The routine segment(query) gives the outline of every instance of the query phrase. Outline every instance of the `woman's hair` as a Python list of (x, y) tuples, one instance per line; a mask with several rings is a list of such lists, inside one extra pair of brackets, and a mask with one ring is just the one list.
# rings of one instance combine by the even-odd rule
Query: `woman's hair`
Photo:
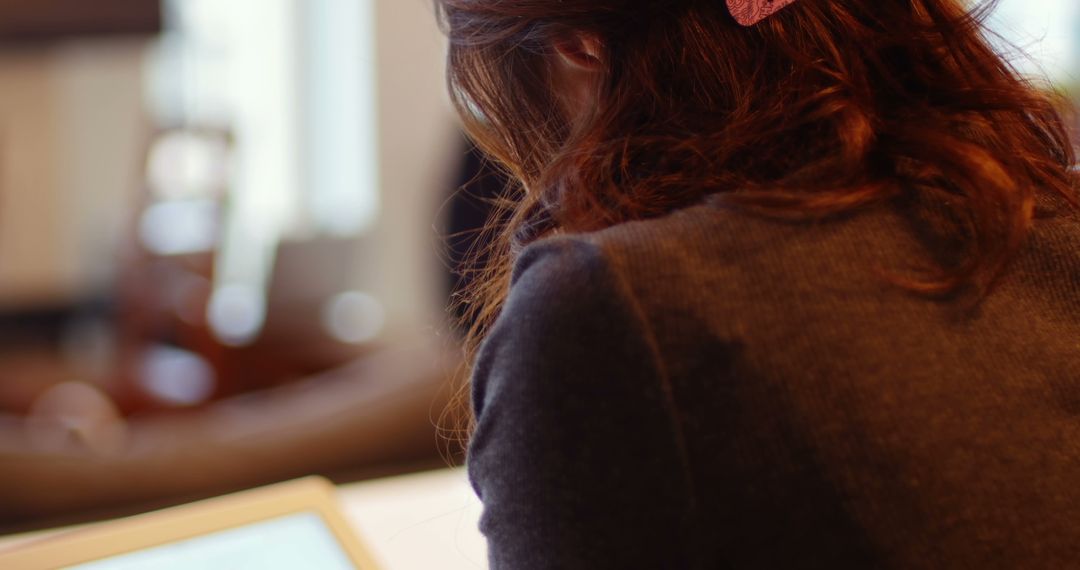
[[(721, 0), (435, 0), (448, 41), (448, 80), (452, 98), (472, 139), (516, 181), (500, 203), (495, 246), (468, 302), (474, 324), (471, 344), (474, 349), (498, 313), (506, 294), (513, 247), (553, 231), (591, 231), (626, 221), (659, 216), (719, 193), (734, 206), (783, 218), (812, 218), (844, 213), (869, 204), (893, 199), (917, 199), (945, 213), (933, 218), (943, 235), (958, 236), (961, 254), (944, 265), (933, 260), (896, 282), (925, 295), (989, 290), (1033, 225), (1037, 193), (1057, 194), (1076, 206), (1073, 150), (1053, 98), (1030, 85), (989, 44), (983, 22), (994, 1), (967, 10), (959, 0), (801, 0), (749, 29), (736, 23)], [(571, 121), (561, 112), (552, 86), (553, 48), (576, 33), (598, 38), (603, 47), (603, 81), (586, 116)]]

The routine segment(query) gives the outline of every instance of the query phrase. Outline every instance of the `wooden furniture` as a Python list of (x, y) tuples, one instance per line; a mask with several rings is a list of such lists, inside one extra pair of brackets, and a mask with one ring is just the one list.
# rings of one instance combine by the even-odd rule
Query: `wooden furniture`
[(343, 367), (303, 381), (215, 402), (204, 408), (183, 412), (144, 414), (122, 423), (119, 436), (86, 445), (77, 437), (67, 441), (46, 433), (36, 439), (53, 445), (31, 445), (34, 425), (24, 425), (19, 418), (0, 416), (0, 533), (51, 527), (130, 514), (311, 474), (322, 474), (341, 482), (416, 470), (417, 466), (444, 464), (439, 458), (439, 441), (433, 421), (445, 407), (449, 391), (446, 379), (456, 365), (455, 352), (442, 347), (439, 339), (427, 338), (399, 343)]

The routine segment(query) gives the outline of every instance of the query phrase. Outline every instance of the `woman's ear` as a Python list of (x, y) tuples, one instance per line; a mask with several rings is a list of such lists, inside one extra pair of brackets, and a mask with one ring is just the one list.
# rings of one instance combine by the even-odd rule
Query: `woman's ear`
[(597, 105), (599, 86), (607, 66), (606, 56), (602, 44), (596, 36), (579, 32), (573, 32), (564, 36), (553, 44), (554, 51), (551, 68), (553, 93), (561, 104), (568, 120), (573, 122)]
[(595, 35), (582, 32), (572, 32), (554, 44), (555, 51), (566, 66), (583, 71), (597, 72), (603, 69), (604, 63), (603, 45)]

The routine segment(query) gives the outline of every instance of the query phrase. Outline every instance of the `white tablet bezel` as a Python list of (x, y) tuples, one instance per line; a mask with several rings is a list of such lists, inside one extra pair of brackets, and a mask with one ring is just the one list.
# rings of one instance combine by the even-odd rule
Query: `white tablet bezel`
[(101, 523), (23, 543), (9, 550), (0, 551), (0, 568), (7, 570), (48, 570), (87, 563), (290, 515), (306, 512), (317, 512), (348, 556), (359, 570), (379, 570), (373, 557), (346, 522), (335, 501), (335, 486), (322, 477), (309, 477), (293, 481), (250, 490), (123, 519)]

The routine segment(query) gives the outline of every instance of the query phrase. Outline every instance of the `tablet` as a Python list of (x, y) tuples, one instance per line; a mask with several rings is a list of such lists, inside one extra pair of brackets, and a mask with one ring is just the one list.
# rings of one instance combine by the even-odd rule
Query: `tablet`
[(12, 550), (0, 551), (0, 568), (7, 570), (128, 570), (152, 568), (156, 570), (193, 569), (218, 570), (318, 568), (328, 570), (379, 570), (373, 558), (349, 526), (335, 504), (335, 486), (320, 477), (311, 477), (119, 520), (96, 524), (22, 544)]

